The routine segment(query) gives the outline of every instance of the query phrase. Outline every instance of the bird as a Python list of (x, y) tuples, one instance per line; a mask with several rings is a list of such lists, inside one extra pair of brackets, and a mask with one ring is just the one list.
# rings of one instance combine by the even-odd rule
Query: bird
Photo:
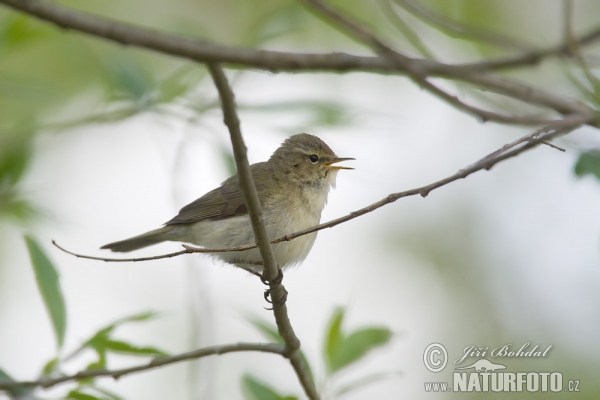
[[(253, 163), (250, 168), (261, 204), (268, 236), (273, 239), (320, 224), (322, 210), (326, 204), (330, 188), (335, 188), (337, 171), (354, 169), (336, 163), (355, 159), (349, 157), (339, 158), (321, 138), (302, 132), (287, 138), (266, 162)], [(227, 179), (218, 187), (182, 208), (176, 216), (159, 228), (131, 238), (107, 244), (100, 248), (117, 252), (129, 252), (166, 241), (183, 242), (207, 248), (228, 248), (255, 243), (254, 234), (237, 174)], [(277, 264), (281, 269), (296, 265), (306, 258), (316, 239), (317, 231), (288, 241), (272, 245)], [(224, 262), (262, 273), (262, 261), (258, 248), (246, 251), (213, 253), (211, 254)]]

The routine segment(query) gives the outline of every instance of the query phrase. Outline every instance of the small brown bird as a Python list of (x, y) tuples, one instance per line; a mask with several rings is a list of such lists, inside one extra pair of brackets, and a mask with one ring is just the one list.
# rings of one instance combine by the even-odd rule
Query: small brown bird
[[(321, 213), (326, 203), (330, 187), (334, 187), (338, 170), (351, 168), (333, 164), (354, 158), (338, 158), (327, 144), (317, 137), (304, 133), (295, 135), (285, 140), (267, 161), (250, 165), (261, 204), (268, 235), (272, 239), (320, 224)], [(181, 209), (178, 215), (166, 223), (164, 227), (121, 241), (108, 244), (101, 248), (118, 252), (128, 252), (166, 241), (184, 242), (208, 248), (227, 248), (256, 243), (237, 174), (225, 181), (218, 187)], [(277, 264), (283, 268), (299, 263), (306, 258), (314, 243), (317, 232), (296, 238), (292, 241), (274, 244), (273, 248)], [(262, 272), (261, 257), (258, 248), (240, 252), (213, 253), (220, 260)]]

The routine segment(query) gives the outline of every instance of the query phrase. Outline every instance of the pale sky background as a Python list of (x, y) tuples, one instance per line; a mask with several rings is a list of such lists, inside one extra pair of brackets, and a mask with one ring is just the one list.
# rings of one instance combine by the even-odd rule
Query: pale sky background
[[(425, 346), (436, 341), (447, 346), (451, 361), (461, 357), (463, 347), (530, 343), (554, 347), (548, 358), (512, 365), (514, 370), (540, 371), (551, 370), (582, 374), (582, 387), (592, 387), (600, 353), (597, 335), (600, 321), (598, 281), (600, 277), (600, 185), (591, 178), (576, 179), (571, 172), (578, 153), (573, 148), (592, 141), (595, 131), (584, 129), (557, 143), (568, 148), (565, 154), (545, 146), (435, 191), (426, 198), (407, 198), (340, 226), (320, 232), (312, 252), (301, 266), (285, 274), (290, 318), (319, 381), (325, 375), (322, 360), (323, 332), (334, 307), (345, 305), (348, 309), (345, 329), (384, 324), (396, 333), (389, 346), (373, 351), (363, 362), (341, 374), (339, 385), (370, 373), (400, 371), (400, 375), (363, 388), (344, 399), (444, 399), (452, 395), (424, 394), (423, 382), (449, 380), (451, 368), (438, 375), (425, 370), (422, 359)], [(51, 238), (71, 250), (88, 255), (112, 256), (98, 247), (158, 227), (183, 206), (215, 187), (228, 176), (217, 148), (228, 143), (228, 134), (217, 109), (204, 125), (188, 125), (165, 116), (143, 115), (122, 123), (91, 126), (66, 133), (41, 135), (36, 143), (36, 157), (25, 183), (25, 192), (49, 213), (36, 235), (59, 269), (68, 309), (67, 352), (101, 327), (120, 317), (149, 310), (162, 312), (156, 321), (122, 327), (115, 336), (140, 344), (154, 345), (174, 354), (202, 346), (264, 340), (246, 319), (250, 316), (273, 322), (272, 313), (264, 310), (263, 285), (255, 278), (200, 254), (146, 263), (108, 263), (77, 259), (51, 246)], [(321, 220), (331, 220), (397, 192), (439, 180), (474, 162), (529, 130), (482, 124), (438, 101), (402, 77), (369, 76), (365, 74), (304, 76), (246, 73), (235, 87), (239, 102), (257, 104), (291, 99), (340, 101), (351, 109), (352, 122), (336, 128), (302, 129), (323, 138), (339, 156), (355, 157), (355, 171), (341, 171)], [(4, 226), (0, 250), (5, 263), (0, 282), (0, 364), (18, 379), (31, 379), (54, 354), (54, 336), (34, 279), (20, 229)], [(130, 399), (216, 399), (241, 400), (240, 377), (248, 371), (285, 393), (303, 394), (288, 362), (273, 355), (235, 354), (203, 359), (195, 371), (188, 362), (100, 384)], [(305, 120), (290, 113), (239, 113), (251, 163), (264, 160)], [(136, 256), (153, 255), (180, 249), (171, 242), (131, 254)], [(130, 357), (112, 357), (109, 362), (112, 368), (143, 362)], [(73, 373), (85, 364), (72, 365)], [(216, 94), (209, 85), (203, 90)]]

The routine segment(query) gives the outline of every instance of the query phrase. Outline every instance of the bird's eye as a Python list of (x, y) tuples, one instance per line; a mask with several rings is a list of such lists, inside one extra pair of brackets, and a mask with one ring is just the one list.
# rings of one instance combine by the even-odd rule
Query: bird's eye
[(319, 161), (319, 157), (315, 154), (311, 154), (310, 156), (309, 154), (309, 158), (310, 162), (314, 164), (318, 162)]

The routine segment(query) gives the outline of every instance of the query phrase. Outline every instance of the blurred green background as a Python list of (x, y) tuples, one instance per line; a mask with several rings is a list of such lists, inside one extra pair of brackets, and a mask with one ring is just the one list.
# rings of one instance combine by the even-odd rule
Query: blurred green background
[[(162, 312), (150, 322), (123, 326), (121, 338), (174, 353), (202, 346), (263, 339), (250, 320), (272, 318), (263, 309), (260, 283), (200, 256), (132, 266), (77, 260), (50, 246), (50, 239), (87, 254), (99, 254), (98, 246), (155, 227), (182, 206), (217, 185), (235, 170), (215, 91), (202, 65), (134, 48), (126, 48), (58, 28), (0, 6), (0, 367), (16, 379), (32, 379), (57, 354), (55, 339), (36, 286), (23, 234), (34, 236), (59, 271), (69, 317), (63, 356), (76, 349), (96, 331), (121, 318), (151, 309)], [(566, 379), (581, 380), (580, 393), (553, 395), (557, 398), (597, 399), (600, 391), (597, 375), (600, 354), (598, 301), (600, 211), (598, 139), (589, 127), (558, 141), (566, 154), (544, 147), (435, 192), (425, 199), (409, 198), (321, 234), (304, 267), (286, 274), (291, 319), (298, 332), (320, 388), (331, 398), (548, 398), (548, 393), (424, 393), (424, 381), (451, 381), (451, 367), (437, 375), (426, 370), (421, 357), (429, 342), (443, 343), (455, 361), (469, 345), (493, 348), (504, 344), (554, 346), (545, 359), (502, 359), (510, 371), (560, 371)], [(303, 132), (318, 134), (341, 156), (357, 157), (357, 171), (342, 175), (322, 219), (336, 218), (395, 192), (419, 186), (449, 175), (528, 131), (524, 128), (481, 124), (419, 89), (404, 77), (366, 74), (280, 74), (238, 68), (227, 70), (239, 102), (241, 120), (252, 162), (264, 160), (288, 134)], [(562, 1), (437, 0), (413, 2), (460, 26), (503, 36), (503, 46), (428, 25), (394, 1), (330, 1), (409, 55), (456, 63), (519, 54), (526, 49), (544, 48), (564, 41), (564, 6)], [(60, 1), (62, 5), (142, 26), (232, 46), (288, 51), (370, 53), (294, 1), (237, 0), (115, 1), (98, 2)], [(98, 397), (221, 399), (254, 398), (267, 386), (303, 398), (288, 363), (264, 355), (230, 356), (170, 368), (105, 384), (108, 391)], [(375, 350), (340, 376), (330, 377), (322, 350), (331, 317), (344, 305), (350, 330), (366, 326), (383, 326), (395, 333), (384, 349)], [(575, 97), (598, 109), (598, 89), (576, 62), (553, 58), (536, 65), (501, 72), (558, 94)], [(533, 107), (451, 83), (448, 88), (470, 98), (469, 102), (507, 113), (524, 113)], [(581, 0), (574, 2), (573, 29), (578, 36), (600, 25), (600, 3)], [(597, 74), (598, 46), (585, 47), (591, 75)], [(338, 397), (334, 393), (372, 374), (375, 381)], [(63, 398), (73, 386), (37, 393), (44, 398)], [(117, 367), (140, 361), (111, 354), (108, 366)], [(63, 367), (73, 373), (95, 360), (90, 354), (87, 360)], [(150, 255), (178, 248), (173, 245), (147, 250)]]

